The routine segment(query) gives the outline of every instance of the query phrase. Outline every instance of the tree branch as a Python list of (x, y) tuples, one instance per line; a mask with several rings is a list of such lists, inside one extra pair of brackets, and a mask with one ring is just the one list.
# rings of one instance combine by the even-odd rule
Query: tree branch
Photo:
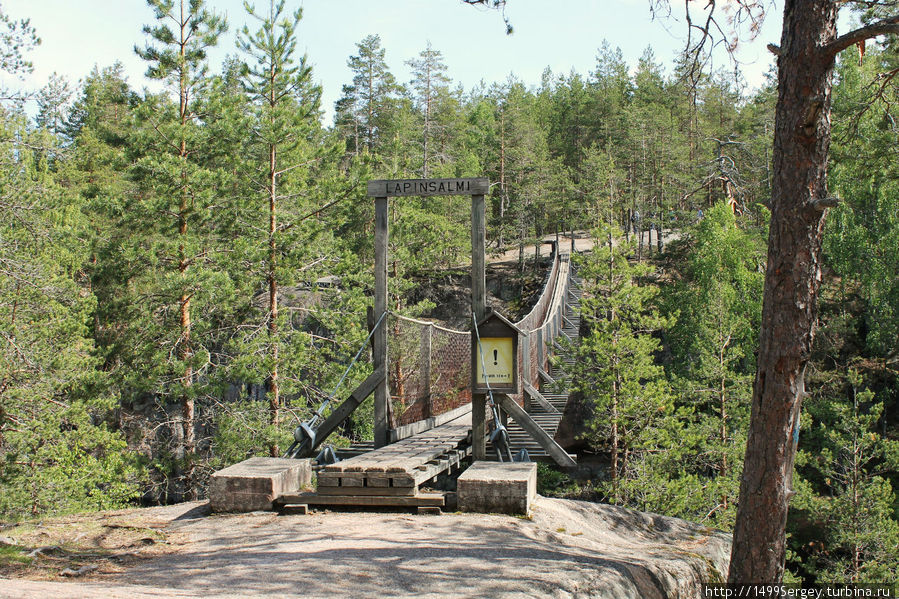
[(505, 13), (506, 0), (461, 0), (463, 3), (471, 5), (481, 5), (493, 8), (501, 11), (502, 17), (505, 23), (507, 35), (511, 35), (514, 31), (511, 23)]
[(839, 37), (825, 47), (825, 51), (831, 56), (835, 56), (840, 52), (851, 46), (863, 41), (880, 35), (889, 34), (899, 34), (899, 15), (894, 15), (867, 26), (859, 28)]

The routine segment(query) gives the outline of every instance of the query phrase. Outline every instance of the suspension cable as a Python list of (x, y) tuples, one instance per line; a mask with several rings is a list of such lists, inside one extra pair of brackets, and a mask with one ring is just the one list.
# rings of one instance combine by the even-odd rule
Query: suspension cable
[(388, 312), (384, 311), (379, 319), (368, 335), (365, 341), (359, 349), (339, 380), (331, 393), (320, 405), (315, 414), (316, 418), (321, 418), (324, 411), (330, 403), (332, 399), (336, 396), (337, 392), (346, 379), (352, 368), (358, 360), (364, 350), (369, 344), (375, 332), (382, 323)]

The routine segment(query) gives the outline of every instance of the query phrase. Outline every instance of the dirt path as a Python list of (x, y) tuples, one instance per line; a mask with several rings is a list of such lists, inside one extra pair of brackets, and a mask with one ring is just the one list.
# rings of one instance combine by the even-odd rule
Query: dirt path
[(390, 513), (316, 512), (303, 516), (279, 516), (268, 512), (237, 515), (208, 515), (202, 503), (156, 509), (155, 517), (170, 520), (165, 530), (175, 542), (174, 552), (141, 561), (121, 573), (84, 582), (0, 580), (0, 597), (15, 599), (69, 598), (74, 599), (116, 598), (349, 597), (635, 597), (694, 597), (699, 583), (725, 571), (730, 544), (727, 536), (683, 521), (598, 504), (539, 498), (532, 520), (498, 515), (458, 514), (430, 516)]
[[(587, 231), (578, 231), (574, 232), (575, 251), (584, 252), (592, 250), (595, 244), (595, 240)], [(488, 263), (511, 262), (517, 262), (519, 257), (519, 249), (511, 248), (500, 254), (491, 254), (488, 258)], [(563, 251), (569, 251), (571, 247), (571, 236), (567, 234), (560, 234), (559, 244)], [(665, 245), (680, 238), (681, 233), (668, 231), (663, 234), (663, 244)], [(535, 247), (532, 243), (524, 247), (524, 258), (532, 258), (535, 253)], [(556, 240), (554, 234), (543, 236), (544, 243)], [(547, 246), (540, 250), (543, 256), (549, 255), (550, 250)], [(652, 251), (655, 255), (656, 247), (656, 240), (653, 235), (653, 246)], [(644, 253), (648, 253), (648, 249), (644, 249)]]

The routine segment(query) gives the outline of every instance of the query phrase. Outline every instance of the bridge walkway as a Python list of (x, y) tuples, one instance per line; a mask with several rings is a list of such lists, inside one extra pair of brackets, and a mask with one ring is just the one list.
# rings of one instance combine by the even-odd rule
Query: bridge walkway
[[(553, 382), (542, 380), (540, 393), (548, 402), (549, 406), (533, 400), (526, 402), (526, 408), (530, 415), (550, 436), (554, 437), (557, 431), (569, 397), (569, 382), (561, 378), (562, 373), (560, 368), (553, 368), (551, 361), (548, 373)], [(581, 281), (574, 272), (570, 272), (571, 284), (568, 290), (564, 310), (564, 316), (561, 332), (569, 342), (576, 342), (579, 334), (580, 316)], [(515, 421), (511, 420), (506, 423), (512, 454), (516, 455), (522, 449), (526, 449), (532, 461), (553, 461), (548, 452), (542, 447)], [(574, 362), (574, 357), (567, 351), (566, 345), (557, 343), (553, 344), (556, 353), (567, 366)], [(496, 453), (492, 446), (488, 446), (488, 456), (495, 457)]]
[(448, 422), (396, 442), (323, 467), (317, 472), (317, 492), (281, 496), (277, 501), (282, 505), (300, 504), (313, 505), (347, 505), (444, 507), (443, 493), (423, 492), (419, 486), (443, 473), (457, 468), (471, 452), (471, 413), (469, 409)]

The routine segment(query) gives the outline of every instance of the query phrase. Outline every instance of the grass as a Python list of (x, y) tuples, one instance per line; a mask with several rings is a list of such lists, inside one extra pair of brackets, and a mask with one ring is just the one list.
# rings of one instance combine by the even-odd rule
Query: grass
[(538, 463), (537, 490), (539, 494), (548, 497), (589, 501), (600, 501), (602, 497), (600, 489), (590, 480), (584, 481), (576, 480), (567, 474), (545, 463)]
[(121, 572), (128, 565), (144, 559), (174, 550), (174, 545), (168, 534), (158, 527), (164, 524), (147, 520), (137, 509), (120, 512), (102, 512), (23, 521), (4, 526), (3, 536), (12, 538), (17, 544), (12, 546), (0, 546), (0, 576), (16, 578), (41, 579), (57, 579), (60, 573), (67, 568), (75, 570), (86, 565), (96, 565), (91, 577)]

